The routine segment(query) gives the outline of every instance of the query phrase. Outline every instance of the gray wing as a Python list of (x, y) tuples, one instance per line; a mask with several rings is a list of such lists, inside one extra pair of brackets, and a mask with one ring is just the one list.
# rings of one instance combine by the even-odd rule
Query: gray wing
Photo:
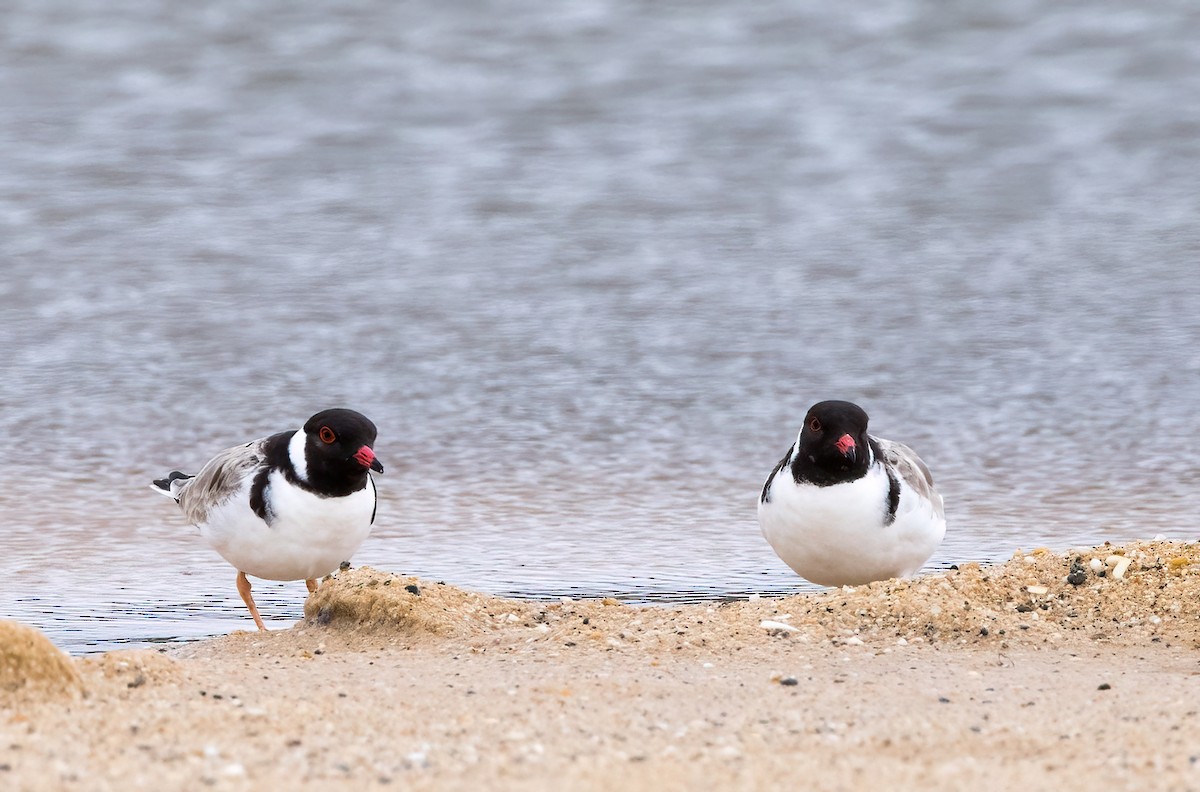
[(944, 517), (943, 499), (934, 487), (932, 476), (927, 466), (911, 448), (899, 442), (876, 438), (875, 439), (887, 463), (891, 465), (896, 472), (916, 493), (930, 501), (937, 516)]
[(177, 498), (187, 520), (198, 525), (205, 522), (209, 510), (227, 500), (238, 492), (246, 478), (252, 475), (264, 458), (263, 447), (265, 438), (250, 443), (225, 450), (206, 463), (197, 475), (187, 481), (178, 494)]

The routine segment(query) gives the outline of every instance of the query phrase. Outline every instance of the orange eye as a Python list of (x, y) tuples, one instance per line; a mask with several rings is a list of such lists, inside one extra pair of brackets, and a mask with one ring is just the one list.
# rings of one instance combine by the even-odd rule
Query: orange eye
[(321, 441), (327, 444), (332, 444), (337, 439), (335, 433), (327, 426), (322, 426), (319, 432), (319, 437)]
[(822, 427), (821, 422), (817, 418), (813, 418), (810, 420), (809, 427), (813, 432), (819, 432)]

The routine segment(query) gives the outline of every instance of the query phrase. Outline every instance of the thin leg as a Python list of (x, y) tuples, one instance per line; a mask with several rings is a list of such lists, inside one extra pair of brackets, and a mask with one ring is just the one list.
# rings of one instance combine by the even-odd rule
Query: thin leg
[(316, 579), (306, 579), (305, 582), (308, 590), (310, 594), (316, 592), (318, 585)]
[(251, 593), (251, 585), (244, 572), (239, 571), (237, 578), (237, 587), (238, 591), (249, 610), (257, 626), (260, 631), (268, 631), (261, 619), (257, 608)]

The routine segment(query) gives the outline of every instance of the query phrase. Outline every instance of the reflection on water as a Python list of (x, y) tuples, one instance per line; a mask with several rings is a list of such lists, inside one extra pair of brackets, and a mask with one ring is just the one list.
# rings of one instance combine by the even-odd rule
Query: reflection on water
[[(583, 0), (548, 15), (533, 5), (208, 3), (79, 7), (76, 3), (16, 0), (0, 26), (0, 135), (7, 155), (0, 171), (0, 409), (8, 449), (0, 458), (0, 614), (36, 624), (73, 652), (249, 627), (231, 571), (146, 483), (173, 468), (194, 469), (223, 447), (296, 425), (315, 410), (340, 403), (364, 411), (380, 426), (381, 504), (376, 531), (354, 562), (521, 597), (617, 593), (642, 601), (793, 590), (801, 585), (758, 536), (753, 499), (814, 400), (849, 397), (868, 408), (874, 432), (910, 443), (930, 464), (946, 497), (950, 532), (933, 565), (1006, 556), (1015, 548), (1149, 537), (1196, 538), (1200, 465), (1190, 442), (1200, 390), (1200, 290), (1196, 278), (1200, 110), (1200, 19), (1178, 4), (1112, 5), (1009, 0), (961, 10), (902, 0), (869, 9)], [(283, 627), (301, 616), (302, 583), (255, 585), (264, 616)]]

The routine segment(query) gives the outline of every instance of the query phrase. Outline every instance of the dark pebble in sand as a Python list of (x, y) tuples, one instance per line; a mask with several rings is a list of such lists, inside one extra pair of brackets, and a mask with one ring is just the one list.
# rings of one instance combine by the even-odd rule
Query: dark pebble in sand
[(1027, 604), (1022, 603), (1016, 607), (1016, 611), (1020, 613), (1028, 613), (1033, 611), (1033, 607)]
[(780, 684), (784, 686), (794, 686), (798, 685), (798, 681), (796, 677), (788, 676), (780, 679)]
[(332, 621), (333, 613), (332, 609), (328, 607), (323, 607), (318, 613), (316, 620), (318, 625), (327, 625)]
[(1111, 685), (1108, 683), (1101, 683), (1097, 689), (1102, 691), (1111, 689)]
[(405, 590), (417, 596), (420, 596), (420, 590), (418, 586), (414, 584), (410, 584), (405, 586)]
[(1077, 556), (1071, 563), (1070, 571), (1066, 579), (1068, 583), (1074, 586), (1079, 586), (1086, 582), (1087, 576), (1087, 569), (1082, 562), (1082, 558)]
[(347, 571), (352, 567), (348, 561), (344, 561), (339, 564), (339, 571)]
[(939, 703), (948, 704), (952, 701), (948, 698), (943, 696), (938, 698)]
[(980, 628), (979, 634), (985, 637), (989, 635), (989, 629), (986, 625)]

